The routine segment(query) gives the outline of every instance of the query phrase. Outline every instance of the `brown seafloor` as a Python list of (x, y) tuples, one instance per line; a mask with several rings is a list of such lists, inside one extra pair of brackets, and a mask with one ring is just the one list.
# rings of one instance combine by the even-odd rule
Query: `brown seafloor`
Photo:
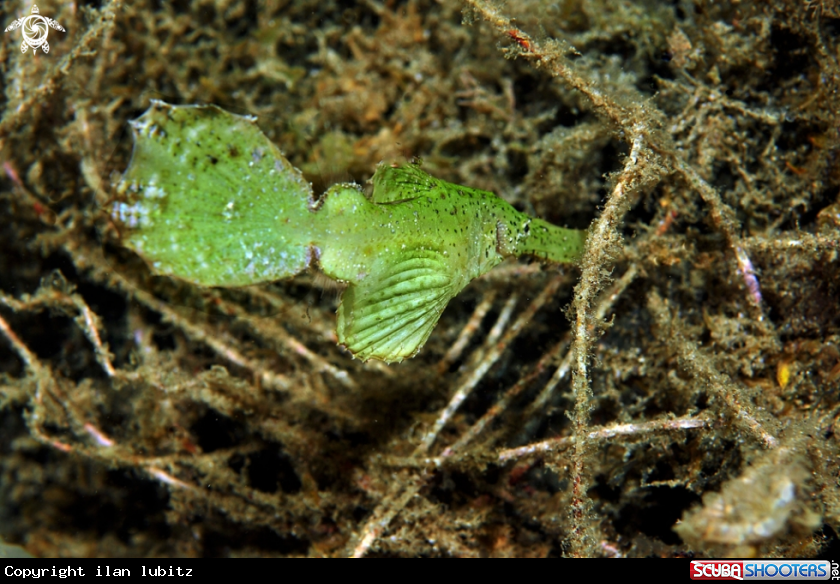
[[(0, 539), (43, 556), (395, 555), (400, 556), (836, 556), (840, 543), (840, 433), (835, 428), (840, 390), (840, 61), (840, 8), (831, 0), (633, 0), (336, 2), (263, 0), (102, 2), (39, 1), (40, 13), (59, 21), (67, 32), (50, 31), (50, 54), (20, 53), (20, 31), (7, 32), (0, 47), (3, 87), (0, 105), (0, 421)], [(590, 243), (579, 269), (516, 262), (496, 269), (453, 301), (423, 351), (401, 365), (360, 364), (334, 344), (335, 293), (312, 275), (253, 289), (203, 289), (153, 274), (124, 247), (104, 210), (132, 148), (127, 124), (156, 98), (174, 103), (208, 103), (259, 116), (259, 125), (320, 190), (339, 180), (366, 181), (379, 161), (422, 157), (427, 169), (444, 179), (497, 192), (522, 209), (558, 224), (591, 229)], [(29, 3), (15, 0), (0, 8), (3, 25), (29, 13)]]

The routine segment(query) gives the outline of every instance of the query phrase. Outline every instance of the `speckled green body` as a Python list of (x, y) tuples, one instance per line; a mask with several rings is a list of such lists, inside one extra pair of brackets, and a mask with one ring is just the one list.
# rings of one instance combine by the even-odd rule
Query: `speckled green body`
[(157, 101), (135, 123), (135, 148), (130, 165), (118, 187), (120, 201), (114, 204), (112, 215), (127, 228), (125, 243), (146, 258), (157, 271), (208, 286), (238, 286), (290, 277), (315, 263), (325, 275), (348, 284), (338, 311), (337, 337), (357, 358), (398, 362), (417, 353), (433, 329), (447, 303), (473, 279), (485, 273), (508, 256), (533, 255), (555, 262), (572, 262), (582, 254), (585, 232), (560, 228), (521, 213), (493, 194), (437, 180), (413, 164), (400, 167), (380, 165), (373, 178), (373, 194), (368, 198), (356, 184), (336, 184), (315, 202), (309, 185), (256, 126), (253, 119), (231, 114), (213, 106), (171, 106)]

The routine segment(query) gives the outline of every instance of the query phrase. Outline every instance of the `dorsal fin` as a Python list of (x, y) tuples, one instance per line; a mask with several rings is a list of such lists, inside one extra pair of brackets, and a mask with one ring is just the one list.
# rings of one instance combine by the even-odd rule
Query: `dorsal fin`
[(372, 202), (382, 204), (410, 200), (427, 193), (438, 184), (438, 180), (422, 171), (419, 164), (413, 163), (397, 167), (381, 162), (371, 180), (373, 184)]
[(364, 361), (373, 358), (391, 363), (412, 357), (426, 341), (447, 304), (462, 288), (452, 277), (451, 269), (442, 253), (427, 249), (407, 251), (380, 257), (366, 276), (345, 290), (338, 312), (337, 323), (338, 340), (358, 358)]

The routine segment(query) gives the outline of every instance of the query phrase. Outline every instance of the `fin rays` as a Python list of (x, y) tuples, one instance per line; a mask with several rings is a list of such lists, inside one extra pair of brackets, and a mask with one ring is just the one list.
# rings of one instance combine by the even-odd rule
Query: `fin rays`
[(413, 252), (399, 254), (401, 259), (390, 257), (381, 258), (372, 273), (346, 290), (339, 308), (337, 329), (339, 340), (357, 357), (364, 360), (375, 358), (388, 362), (397, 362), (414, 355), (428, 337), (448, 302), (459, 290), (455, 290), (445, 258), (439, 252), (428, 250), (417, 250)]

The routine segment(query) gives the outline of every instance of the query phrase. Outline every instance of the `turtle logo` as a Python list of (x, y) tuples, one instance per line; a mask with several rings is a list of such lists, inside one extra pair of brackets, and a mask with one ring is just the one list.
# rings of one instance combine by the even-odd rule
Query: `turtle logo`
[(48, 27), (62, 32), (66, 32), (64, 28), (54, 20), (40, 15), (37, 5), (33, 5), (30, 15), (13, 21), (5, 30), (6, 33), (22, 26), (23, 41), (21, 45), (21, 52), (25, 53), (28, 47), (32, 48), (35, 54), (39, 47), (47, 54), (50, 48), (47, 41)]

